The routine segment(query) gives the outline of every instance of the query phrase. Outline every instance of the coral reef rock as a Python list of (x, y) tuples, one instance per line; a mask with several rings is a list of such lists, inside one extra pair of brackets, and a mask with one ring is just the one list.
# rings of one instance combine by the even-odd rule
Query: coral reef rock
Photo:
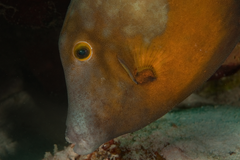
[[(73, 145), (68, 147), (63, 151), (57, 152), (55, 148), (54, 155), (46, 152), (44, 160), (103, 160), (101, 159), (110, 160), (189, 160), (213, 160), (217, 159), (232, 160), (240, 159), (240, 123), (239, 125), (240, 117), (240, 108), (227, 106), (204, 106), (204, 107), (188, 109), (175, 109), (161, 118), (142, 129), (133, 133), (126, 134), (104, 144), (91, 154), (84, 156), (77, 155), (73, 151)], [(115, 148), (114, 152), (111, 148)]]

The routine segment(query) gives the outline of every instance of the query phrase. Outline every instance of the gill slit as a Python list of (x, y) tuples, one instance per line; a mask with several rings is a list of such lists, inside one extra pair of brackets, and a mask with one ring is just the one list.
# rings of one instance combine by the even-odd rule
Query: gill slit
[(117, 58), (119, 62), (128, 74), (132, 81), (136, 84), (138, 84), (138, 83), (135, 79), (132, 73), (129, 68), (124, 61), (117, 56)]

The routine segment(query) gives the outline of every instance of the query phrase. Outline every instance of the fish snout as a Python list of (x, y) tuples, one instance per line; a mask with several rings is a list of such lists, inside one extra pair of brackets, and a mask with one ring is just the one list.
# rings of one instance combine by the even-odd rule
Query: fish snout
[(90, 143), (82, 139), (77, 143), (76, 143), (73, 149), (75, 153), (79, 154), (80, 155), (86, 155), (91, 153), (95, 151), (96, 148), (89, 144)]
[(73, 128), (68, 127), (65, 134), (65, 138), (67, 142), (74, 144), (74, 149), (73, 147), (74, 152), (80, 155), (86, 155), (92, 153), (97, 148), (98, 144), (96, 145), (92, 139), (91, 141), (91, 137), (80, 138), (80, 135), (79, 135), (75, 133)]
[(74, 129), (70, 129), (68, 126), (65, 133), (65, 138), (67, 142), (75, 144), (75, 142), (77, 141), (77, 137), (76, 139), (77, 135), (73, 130)]

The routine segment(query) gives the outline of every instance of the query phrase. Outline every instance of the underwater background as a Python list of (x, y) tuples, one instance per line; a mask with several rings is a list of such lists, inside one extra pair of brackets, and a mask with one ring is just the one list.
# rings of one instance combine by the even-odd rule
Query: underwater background
[(58, 39), (69, 2), (69, 0), (54, 0), (50, 1), (42, 0), (0, 0), (0, 92), (0, 160), (11, 160), (15, 159), (22, 160), (42, 159), (44, 155), (45, 151), (52, 150), (54, 142), (62, 145), (66, 145), (64, 136), (65, 130), (65, 124), (67, 108), (67, 97), (64, 76), (62, 66), (60, 60), (58, 48)]

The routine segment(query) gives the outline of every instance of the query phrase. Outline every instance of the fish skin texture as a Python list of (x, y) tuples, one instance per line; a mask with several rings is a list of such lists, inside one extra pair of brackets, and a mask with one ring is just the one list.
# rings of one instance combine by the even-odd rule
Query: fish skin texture
[[(121, 135), (138, 130), (156, 120), (165, 114), (203, 84), (217, 69), (224, 61), (231, 52), (240, 39), (240, 0), (234, 0), (195, 0), (116, 0), (112, 1), (94, 0), (71, 0), (59, 40), (59, 48), (67, 85), (69, 106), (68, 107), (66, 141), (75, 144), (74, 151), (79, 154), (83, 155), (91, 153), (103, 143)], [(92, 57), (85, 61), (80, 61), (73, 55), (73, 48), (79, 41), (84, 41), (90, 44), (92, 48)], [(135, 76), (136, 80), (143, 79), (143, 83), (136, 84), (129, 76)], [(153, 77), (151, 81), (146, 80), (149, 74)], [(119, 57), (126, 66), (119, 64)], [(146, 76), (138, 78), (138, 75)]]

